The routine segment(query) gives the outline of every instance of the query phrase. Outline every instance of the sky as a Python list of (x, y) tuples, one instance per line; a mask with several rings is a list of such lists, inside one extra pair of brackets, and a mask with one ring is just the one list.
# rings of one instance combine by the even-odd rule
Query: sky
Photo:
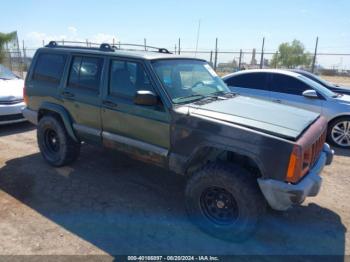
[[(265, 51), (275, 51), (280, 43), (287, 42), (297, 39), (303, 43), (308, 51), (313, 52), (315, 45), (315, 38), (319, 36), (319, 51), (326, 53), (350, 53), (350, 0), (296, 0), (292, 1), (272, 0), (246, 0), (242, 1), (230, 0), (218, 0), (214, 1), (206, 0), (165, 0), (161, 1), (151, 0), (144, 1), (130, 0), (119, 1), (107, 0), (102, 1), (82, 0), (69, 1), (65, 0), (54, 1), (32, 0), (3, 0), (1, 4), (0, 27), (0, 32), (17, 31), (20, 41), (24, 40), (25, 46), (29, 48), (41, 46), (43, 41), (66, 39), (97, 42), (112, 42), (113, 38), (124, 43), (143, 43), (145, 37), (149, 45), (161, 46), (173, 49), (179, 37), (183, 49), (195, 50), (196, 46), (199, 21), (200, 25), (198, 50), (210, 50), (214, 48), (216, 36), (219, 42), (219, 50), (224, 51), (250, 50), (254, 48), (260, 49), (263, 36), (266, 40)], [(336, 56), (318, 59), (330, 66), (341, 64), (350, 70), (350, 57)]]

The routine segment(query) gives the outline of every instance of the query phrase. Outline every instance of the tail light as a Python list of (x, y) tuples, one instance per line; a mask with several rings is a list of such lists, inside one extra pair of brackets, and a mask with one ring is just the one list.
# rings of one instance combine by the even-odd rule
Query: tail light
[(26, 88), (24, 85), (23, 90), (23, 99), (25, 104), (28, 105), (28, 97), (26, 93)]

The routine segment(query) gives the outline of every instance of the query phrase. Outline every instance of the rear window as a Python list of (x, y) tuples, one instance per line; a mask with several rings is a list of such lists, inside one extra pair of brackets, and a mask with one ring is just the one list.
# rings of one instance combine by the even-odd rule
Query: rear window
[(93, 57), (75, 56), (73, 59), (70, 71), (68, 86), (72, 88), (80, 88), (98, 92), (100, 83), (101, 73), (103, 62), (102, 58)]
[(267, 74), (265, 73), (247, 73), (243, 74), (240, 74), (227, 79), (225, 81), (228, 86), (235, 87), (245, 88), (263, 90), (268, 90), (267, 84)]
[(34, 70), (32, 79), (37, 81), (41, 81), (55, 84), (59, 84), (60, 80), (62, 76), (66, 60), (66, 55), (60, 54), (55, 54), (41, 53), (38, 57), (35, 68)]

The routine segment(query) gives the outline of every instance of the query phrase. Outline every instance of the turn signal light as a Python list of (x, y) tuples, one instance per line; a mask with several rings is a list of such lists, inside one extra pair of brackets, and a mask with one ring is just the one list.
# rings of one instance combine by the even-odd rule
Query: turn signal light
[(26, 88), (24, 85), (23, 90), (23, 99), (25, 104), (28, 105), (28, 96), (26, 94)]
[(287, 172), (286, 179), (287, 182), (295, 183), (298, 182), (303, 175), (303, 154), (301, 146), (295, 145), (291, 154)]

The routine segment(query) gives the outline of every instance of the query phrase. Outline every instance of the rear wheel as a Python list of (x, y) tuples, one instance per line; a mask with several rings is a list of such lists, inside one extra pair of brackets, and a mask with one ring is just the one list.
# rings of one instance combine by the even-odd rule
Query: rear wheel
[(264, 198), (259, 189), (255, 178), (247, 171), (239, 166), (225, 163), (213, 163), (207, 165), (191, 177), (186, 188), (186, 203), (187, 209), (190, 219), (204, 231), (218, 238), (230, 241), (243, 241), (253, 234), (258, 224), (260, 218), (265, 211), (266, 205)]
[(80, 150), (80, 143), (73, 140), (67, 133), (63, 124), (56, 117), (52, 116), (44, 116), (39, 122), (37, 129), (37, 139), (40, 150), (43, 157), (49, 164), (57, 167), (66, 165), (71, 163), (78, 158)]
[(328, 133), (328, 142), (335, 146), (337, 146), (343, 148), (350, 148), (350, 117), (341, 117), (331, 122), (329, 126)]

